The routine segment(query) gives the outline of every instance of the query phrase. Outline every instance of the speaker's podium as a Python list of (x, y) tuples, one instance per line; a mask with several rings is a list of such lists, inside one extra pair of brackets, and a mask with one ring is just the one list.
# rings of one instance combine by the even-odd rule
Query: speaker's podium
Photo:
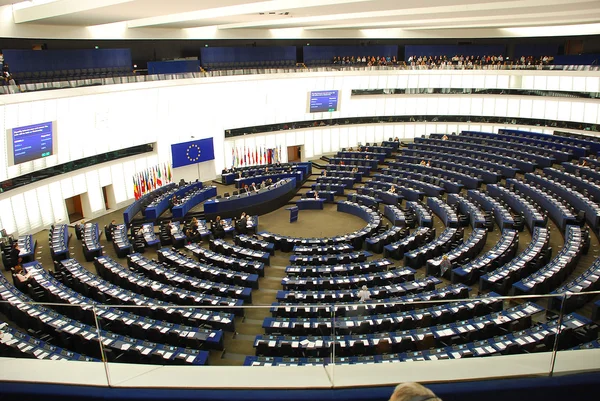
[(285, 209), (290, 211), (290, 223), (296, 222), (298, 219), (298, 213), (299, 209), (297, 206), (293, 206)]

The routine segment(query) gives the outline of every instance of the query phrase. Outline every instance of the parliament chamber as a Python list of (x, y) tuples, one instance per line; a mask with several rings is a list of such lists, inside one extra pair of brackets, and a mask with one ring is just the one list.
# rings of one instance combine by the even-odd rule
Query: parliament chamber
[[(375, 42), (310, 36), (334, 28), (309, 18), (298, 38), (284, 42), (286, 27), (300, 23), (247, 0), (194, 10), (216, 12), (213, 17), (190, 13), (187, 2), (175, 0), (170, 16), (150, 4), (146, 18), (137, 0), (100, 10), (86, 1), (81, 11), (65, 11), (65, 0), (36, 3), (0, 2), (0, 63), (4, 63), (0, 99), (0, 240), (3, 272), (0, 281), (0, 398), (45, 399), (312, 399), (388, 400), (395, 384), (414, 381), (425, 384), (445, 400), (475, 398), (596, 399), (600, 365), (600, 67), (575, 51), (576, 41), (565, 34), (546, 43), (532, 34), (457, 45), (442, 38), (392, 37)], [(383, 1), (351, 2), (336, 2), (366, 14), (373, 7), (409, 10)], [(37, 32), (60, 49), (23, 49)], [(258, 43), (245, 43), (246, 25), (261, 27)], [(318, 5), (285, 4), (292, 10), (334, 7), (335, 0)], [(98, 39), (96, 49), (78, 48), (80, 39)], [(262, 20), (242, 16), (237, 8), (255, 10)], [(215, 32), (195, 26), (217, 18)], [(126, 22), (116, 22), (109, 10), (122, 11)], [(42, 11), (56, 32), (39, 24)], [(99, 24), (69, 26), (70, 18)], [(240, 20), (218, 20), (220, 13), (237, 15)], [(163, 25), (189, 37), (170, 37)], [(598, 32), (584, 39), (595, 46)]]

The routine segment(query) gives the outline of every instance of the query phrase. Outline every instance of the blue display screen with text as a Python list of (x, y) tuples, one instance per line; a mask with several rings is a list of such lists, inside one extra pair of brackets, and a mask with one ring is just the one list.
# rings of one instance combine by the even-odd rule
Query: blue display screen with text
[(319, 112), (332, 112), (337, 111), (338, 107), (338, 90), (330, 90), (326, 91), (311, 91), (310, 96), (310, 113)]
[(27, 126), (14, 128), (12, 130), (14, 164), (20, 164), (40, 158), (51, 156), (53, 153), (53, 122), (46, 122)]

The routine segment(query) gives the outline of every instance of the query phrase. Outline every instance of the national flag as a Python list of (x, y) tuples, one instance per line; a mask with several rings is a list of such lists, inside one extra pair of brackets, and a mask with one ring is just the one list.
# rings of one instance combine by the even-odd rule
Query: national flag
[(171, 182), (172, 182), (172, 179), (171, 166), (172, 165), (168, 164), (168, 181)]
[(133, 191), (135, 200), (138, 200), (139, 198), (137, 190), (137, 185), (136, 180), (134, 175), (133, 180)]
[(163, 186), (162, 179), (160, 168), (160, 164), (157, 168), (157, 183), (159, 186)]
[(157, 187), (161, 186), (160, 185), (158, 182), (158, 177), (156, 167), (152, 167), (153, 176), (156, 188)]
[(255, 156), (255, 163), (257, 164), (261, 164), (259, 160), (258, 153), (258, 148), (255, 148), (255, 152), (254, 150)]

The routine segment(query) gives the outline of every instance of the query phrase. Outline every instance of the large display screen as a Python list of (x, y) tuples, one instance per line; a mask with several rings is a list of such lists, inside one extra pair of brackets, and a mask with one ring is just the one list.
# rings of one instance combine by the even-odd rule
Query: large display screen
[(338, 90), (329, 90), (325, 91), (310, 91), (309, 112), (313, 113), (318, 112), (334, 112), (338, 110), (339, 100), (339, 94)]
[(12, 153), (9, 152), (9, 165), (15, 165), (50, 156), (56, 153), (55, 122), (45, 122), (11, 129), (9, 138), (12, 138)]

